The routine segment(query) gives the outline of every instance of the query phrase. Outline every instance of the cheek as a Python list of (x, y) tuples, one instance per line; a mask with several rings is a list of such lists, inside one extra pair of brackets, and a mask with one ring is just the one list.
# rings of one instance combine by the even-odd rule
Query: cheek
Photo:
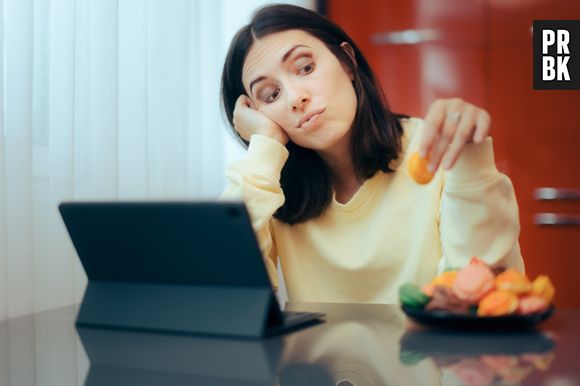
[(354, 86), (351, 84), (349, 88), (349, 109), (348, 111), (351, 122), (354, 120), (356, 113), (358, 103), (356, 93), (354, 89)]
[(327, 100), (332, 101), (332, 103), (338, 110), (341, 117), (349, 117), (356, 109), (356, 105), (357, 101), (353, 83), (349, 75), (342, 65), (338, 61), (329, 66), (326, 71), (328, 75), (325, 79), (321, 79), (318, 83), (318, 90), (321, 90)]
[(340, 81), (335, 83), (331, 94), (335, 96), (334, 100), (336, 104), (336, 108), (343, 119), (348, 121), (350, 125), (355, 117), (357, 105), (357, 99), (354, 87), (349, 77), (345, 74), (345, 76), (341, 77)]

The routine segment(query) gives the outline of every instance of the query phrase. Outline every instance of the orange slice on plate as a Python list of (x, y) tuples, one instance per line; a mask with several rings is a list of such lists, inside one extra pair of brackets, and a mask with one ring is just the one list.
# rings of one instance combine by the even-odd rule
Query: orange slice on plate
[(499, 316), (508, 315), (514, 313), (518, 306), (518, 298), (514, 293), (502, 290), (494, 290), (483, 297), (479, 304), (477, 314), (479, 316)]

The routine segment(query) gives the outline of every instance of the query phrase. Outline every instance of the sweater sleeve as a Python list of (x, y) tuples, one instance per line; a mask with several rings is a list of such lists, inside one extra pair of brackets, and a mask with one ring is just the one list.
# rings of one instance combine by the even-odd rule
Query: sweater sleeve
[(472, 256), (477, 256), (490, 265), (498, 264), (516, 268), (523, 272), (524, 265), (519, 246), (518, 239), (520, 227), (519, 222), (519, 213), (513, 186), (509, 178), (496, 169), (491, 136), (479, 144), (467, 144), (454, 166), (443, 174), (443, 186), (440, 203), (440, 234), (443, 252), (443, 258), (439, 266), (439, 271), (454, 267), (463, 267)]
[(229, 182), (222, 194), (220, 199), (242, 200), (246, 205), (263, 255), (270, 279), (276, 290), (278, 286), (277, 273), (277, 252), (275, 243), (271, 230), (273, 215), (279, 207), (283, 205), (285, 198), (280, 183), (280, 177), (281, 171), (289, 155), (287, 149), (280, 143), (265, 136), (252, 135), (246, 156), (229, 167), (226, 172), (226, 176)]

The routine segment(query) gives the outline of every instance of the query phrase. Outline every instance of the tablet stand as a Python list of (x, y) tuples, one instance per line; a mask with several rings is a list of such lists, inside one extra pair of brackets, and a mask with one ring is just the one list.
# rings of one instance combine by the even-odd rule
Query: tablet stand
[(77, 325), (132, 329), (213, 335), (224, 335), (253, 338), (264, 337), (269, 325), (279, 322), (282, 316), (271, 288), (238, 286), (226, 287), (197, 286), (125, 282), (91, 281), (88, 285), (77, 318)]

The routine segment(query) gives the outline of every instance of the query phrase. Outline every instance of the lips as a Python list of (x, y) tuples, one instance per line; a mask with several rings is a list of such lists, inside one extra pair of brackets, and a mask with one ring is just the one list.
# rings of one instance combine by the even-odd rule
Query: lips
[(323, 113), (325, 110), (325, 108), (321, 108), (312, 111), (303, 116), (298, 122), (296, 126), (297, 128), (301, 128), (302, 126), (313, 118), (315, 118), (319, 115)]

